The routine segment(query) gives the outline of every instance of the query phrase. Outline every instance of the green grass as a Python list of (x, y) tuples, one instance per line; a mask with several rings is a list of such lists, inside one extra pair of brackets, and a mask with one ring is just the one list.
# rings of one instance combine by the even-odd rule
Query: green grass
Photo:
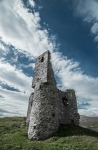
[(66, 129), (62, 128), (60, 128), (60, 129), (54, 136), (43, 141), (32, 141), (28, 139), (27, 134), (28, 127), (29, 126), (25, 125), (25, 118), (19, 117), (14, 117), (12, 118), (0, 118), (0, 150), (98, 150), (98, 133), (86, 128), (73, 126), (69, 125), (66, 126)]

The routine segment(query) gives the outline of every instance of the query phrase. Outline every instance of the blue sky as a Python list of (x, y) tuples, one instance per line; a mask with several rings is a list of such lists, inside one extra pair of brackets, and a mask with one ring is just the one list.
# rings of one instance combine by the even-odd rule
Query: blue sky
[(34, 70), (36, 57), (38, 56), (47, 50), (50, 50), (51, 54), (51, 60), (54, 71), (57, 84), (58, 88), (64, 91), (69, 88), (74, 89), (76, 92), (77, 99), (79, 111), (80, 115), (94, 116), (98, 116), (98, 111), (97, 107), (98, 103), (98, 66), (97, 68), (98, 60), (98, 0), (60, 0), (52, 0), (52, 2), (44, 0), (8, 0), (0, 0), (0, 71), (0, 117), (11, 116), (26, 116), (29, 96), (33, 89), (31, 88), (33, 72)]

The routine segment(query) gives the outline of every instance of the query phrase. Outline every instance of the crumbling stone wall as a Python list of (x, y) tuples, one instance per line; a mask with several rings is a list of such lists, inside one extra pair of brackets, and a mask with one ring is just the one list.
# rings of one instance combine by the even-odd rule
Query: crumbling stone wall
[(33, 105), (31, 110), (30, 119), (28, 134), (28, 136), (31, 140), (31, 138), (36, 139), (44, 139), (49, 136), (51, 135), (57, 131), (59, 127), (58, 112), (58, 107), (57, 98), (56, 100), (57, 94), (55, 88), (56, 88), (55, 86), (44, 83), (45, 84), (38, 84), (35, 88), (35, 92), (33, 100)]
[(51, 82), (55, 82), (54, 76), (50, 61), (50, 52), (48, 51), (39, 56), (36, 60), (35, 66), (34, 75), (32, 83), (32, 87), (34, 88), (38, 82), (39, 83)]
[(29, 98), (28, 109), (27, 114), (26, 123), (29, 123), (30, 119), (31, 110), (33, 103), (34, 92), (32, 92)]
[(70, 90), (70, 89), (65, 92), (61, 91), (56, 87), (56, 83), (54, 77), (54, 75), (50, 60), (50, 54), (49, 50), (38, 57), (36, 61), (34, 75), (32, 86), (34, 89), (34, 93), (31, 94), (29, 99), (29, 103), (27, 117), (27, 121), (29, 124), (28, 135), (29, 139), (44, 139), (50, 136), (56, 132), (59, 128), (61, 124), (65, 125), (66, 124), (72, 124), (70, 123), (77, 125), (79, 124), (79, 115), (77, 112), (77, 105), (76, 98), (74, 90)]
[(79, 125), (79, 116), (77, 108), (77, 103), (75, 93), (76, 92), (72, 89), (67, 89), (67, 96), (69, 103), (69, 113), (70, 123), (77, 125)]
[(58, 90), (58, 95), (59, 99), (58, 104), (59, 102), (59, 123), (63, 125), (65, 124), (69, 124), (70, 123), (69, 114), (69, 110), (68, 99), (66, 97), (66, 92), (64, 92), (60, 90)]
[(76, 92), (72, 89), (67, 89), (65, 92), (58, 90), (58, 92), (59, 96), (58, 94), (59, 99), (58, 104), (59, 102), (59, 123), (65, 125), (63, 124), (68, 124), (79, 125), (79, 115), (77, 109), (77, 103), (75, 93)]

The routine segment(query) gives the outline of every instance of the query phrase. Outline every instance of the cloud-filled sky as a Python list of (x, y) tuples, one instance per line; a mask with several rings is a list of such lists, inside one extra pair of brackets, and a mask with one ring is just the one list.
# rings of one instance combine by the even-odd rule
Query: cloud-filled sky
[(28, 103), (29, 95), (33, 90), (31, 87), (36, 57), (49, 49), (51, 53), (51, 60), (58, 88), (64, 91), (69, 88), (74, 89), (76, 92), (77, 99), (79, 112), (81, 115), (92, 116), (98, 116), (98, 66), (97, 68), (98, 60), (98, 0), (92, 0), (52, 0), (51, 4), (49, 0), (13, 0), (0, 0), (0, 71), (0, 117), (11, 116), (26, 116), (27, 112)]

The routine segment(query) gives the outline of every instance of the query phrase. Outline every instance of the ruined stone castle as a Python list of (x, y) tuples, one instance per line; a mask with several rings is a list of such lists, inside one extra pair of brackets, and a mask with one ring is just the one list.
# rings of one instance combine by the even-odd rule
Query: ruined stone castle
[(76, 100), (75, 91), (71, 89), (67, 89), (65, 92), (60, 90), (56, 87), (56, 82), (54, 78), (54, 75), (52, 67), (50, 60), (51, 56), (49, 51), (46, 51), (46, 52), (39, 56), (36, 60), (34, 75), (32, 83), (32, 88), (34, 88), (34, 92), (31, 93), (29, 100), (28, 110), (27, 114), (27, 118), (26, 122), (29, 123), (28, 134), (28, 138), (31, 139), (44, 139), (54, 134), (58, 130), (61, 125), (71, 124), (75, 125), (79, 125), (79, 115), (77, 111), (77, 102)]

